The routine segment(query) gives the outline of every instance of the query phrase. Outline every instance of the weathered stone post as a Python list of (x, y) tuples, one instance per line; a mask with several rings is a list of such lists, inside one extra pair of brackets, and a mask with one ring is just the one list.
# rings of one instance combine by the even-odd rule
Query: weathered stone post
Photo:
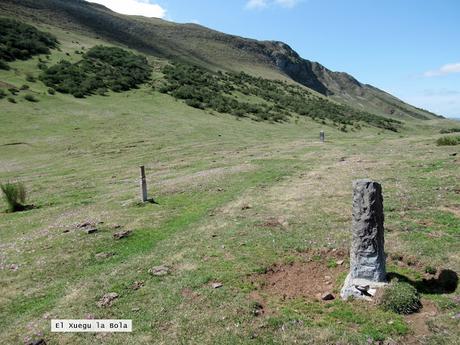
[(358, 298), (370, 299), (375, 293), (377, 288), (384, 286), (386, 283), (386, 272), (385, 263), (386, 259), (384, 251), (384, 219), (382, 189), (380, 183), (366, 179), (353, 181), (353, 188), (352, 234), (352, 242), (350, 256), (350, 272), (345, 282), (341, 292), (341, 296), (344, 300), (351, 296)]
[(323, 130), (321, 130), (320, 133), (320, 140), (323, 144), (325, 141), (325, 134)]
[(140, 166), (140, 184), (141, 196), (141, 200), (142, 202), (146, 202), (147, 200), (147, 186), (145, 172), (145, 168), (144, 166)]

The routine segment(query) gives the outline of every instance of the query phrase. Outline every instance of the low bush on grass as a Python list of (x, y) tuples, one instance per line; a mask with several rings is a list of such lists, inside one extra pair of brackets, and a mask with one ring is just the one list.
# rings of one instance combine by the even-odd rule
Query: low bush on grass
[(10, 97), (8, 97), (7, 100), (11, 103), (16, 103), (16, 100), (14, 98)]
[(24, 97), (24, 99), (30, 102), (39, 102), (39, 101), (34, 95), (30, 94), (26, 94)]
[(394, 282), (385, 287), (381, 296), (379, 300), (379, 304), (383, 310), (388, 311), (392, 311), (399, 314), (410, 314), (418, 311), (422, 306), (419, 294), (415, 287), (414, 287), (408, 283), (402, 282)]
[(6, 92), (2, 89), (0, 89), (0, 99), (2, 99), (6, 97), (7, 96)]
[(2, 190), (4, 198), (8, 206), (8, 212), (16, 212), (25, 210), (26, 206), (25, 207), (26, 195), (26, 189), (22, 183), (6, 183), (4, 184), (0, 184), (0, 189)]
[(443, 134), (456, 133), (460, 132), (460, 128), (451, 128), (447, 129), (444, 129), (440, 130), (440, 133)]
[(317, 121), (324, 122), (327, 118), (343, 131), (348, 131), (348, 126), (360, 128), (359, 122), (369, 124), (376, 127), (396, 131), (401, 122), (381, 117), (330, 101), (326, 99), (316, 96), (305, 88), (278, 81), (254, 77), (243, 72), (235, 73), (211, 72), (201, 67), (182, 63), (176, 63), (165, 66), (162, 71), (165, 77), (164, 83), (157, 88), (160, 92), (169, 94), (177, 99), (183, 99), (187, 105), (201, 109), (211, 109), (221, 113), (229, 113), (239, 118), (248, 117), (258, 121), (283, 122), (296, 114), (309, 117)]
[(136, 88), (141, 84), (149, 80), (151, 73), (151, 67), (144, 56), (138, 55), (117, 47), (96, 46), (92, 48), (84, 54), (82, 60), (73, 64), (65, 60), (60, 61), (59, 63), (46, 69), (41, 73), (40, 78), (47, 86), (54, 89), (59, 92), (71, 94), (76, 97), (80, 98), (94, 94), (102, 94), (101, 90), (105, 90), (109, 89), (116, 92), (125, 91)]
[(437, 139), (436, 144), (439, 146), (452, 146), (459, 145), (460, 143), (460, 136), (444, 136)]
[(53, 35), (38, 30), (32, 26), (13, 19), (5, 18), (0, 18), (0, 69), (9, 69), (7, 62), (18, 60), (25, 60), (30, 58), (35, 55), (42, 54), (47, 54), (51, 51), (49, 50), (57, 47), (58, 43), (57, 39)]

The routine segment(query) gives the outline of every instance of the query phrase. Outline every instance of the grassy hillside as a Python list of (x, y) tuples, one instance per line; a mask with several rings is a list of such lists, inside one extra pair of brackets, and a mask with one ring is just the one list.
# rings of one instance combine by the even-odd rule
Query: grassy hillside
[(338, 102), (380, 115), (390, 116), (400, 119), (433, 119), (436, 115), (414, 107), (372, 86), (362, 84), (347, 73), (332, 72), (320, 64), (303, 59), (287, 45), (281, 42), (252, 40), (222, 33), (194, 24), (178, 24), (157, 19), (119, 15), (102, 6), (88, 3), (82, 0), (4, 0), (0, 5), (0, 12), (10, 16), (17, 16), (38, 23), (52, 24), (67, 30), (83, 32), (87, 35), (102, 38), (118, 44), (122, 44), (149, 54), (200, 65), (209, 69), (237, 72), (243, 71), (252, 75), (271, 79), (297, 82), (319, 93), (332, 98)]
[[(281, 123), (251, 119), (218, 112), (209, 107), (195, 108), (158, 89), (166, 82), (164, 68), (172, 65), (164, 59), (148, 55), (153, 81), (124, 92), (105, 91), (105, 97), (95, 92), (80, 98), (58, 92), (52, 94), (38, 78), (42, 61), (51, 67), (63, 59), (77, 65), (92, 47), (112, 44), (85, 33), (41, 24), (38, 29), (52, 31), (60, 43), (59, 48), (27, 60), (9, 61), (10, 71), (0, 71), (0, 87), (8, 95), (0, 101), (0, 181), (23, 181), (34, 209), (16, 213), (0, 212), (0, 343), (19, 344), (42, 338), (49, 344), (344, 344), (395, 343), (456, 344), (459, 338), (459, 287), (450, 288), (439, 276), (442, 270), (460, 271), (459, 242), (459, 169), (458, 146), (436, 146), (437, 138), (457, 135), (448, 131), (459, 124), (435, 118), (425, 121), (405, 119), (399, 133), (364, 123), (359, 130), (343, 132), (331, 121), (293, 115)], [(394, 277), (408, 280), (422, 292), (423, 312), (405, 317), (365, 303), (318, 300), (316, 295), (330, 289), (336, 296), (347, 271), (352, 179), (370, 177), (380, 181), (384, 187), (388, 268)], [(133, 320), (133, 334), (51, 334), (50, 318), (116, 318)], [(146, 165), (149, 193), (158, 204), (138, 204), (138, 165)], [(242, 92), (247, 88), (257, 88), (249, 77), (247, 83), (238, 85), (231, 98), (243, 103), (258, 104), (265, 100)], [(151, 276), (147, 270), (158, 265), (167, 265), (171, 273), (162, 277)], [(111, 306), (99, 307), (100, 297), (111, 292), (119, 294)], [(114, 240), (113, 233), (131, 229), (130, 237)], [(84, 222), (99, 228), (96, 233), (86, 234)], [(319, 130), (326, 129), (326, 144), (318, 143)], [(307, 96), (324, 99), (312, 90)], [(35, 102), (25, 99), (26, 94), (33, 95)], [(0, 211), (8, 207), (0, 200)], [(224, 80), (235, 75), (220, 75)], [(213, 283), (224, 285), (215, 290)], [(10, 88), (19, 89), (12, 96)]]

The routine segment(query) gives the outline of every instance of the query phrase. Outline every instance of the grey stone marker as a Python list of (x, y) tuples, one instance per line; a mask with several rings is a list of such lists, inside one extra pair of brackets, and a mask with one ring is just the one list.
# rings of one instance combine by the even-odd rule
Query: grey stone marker
[(325, 141), (325, 134), (323, 130), (321, 130), (320, 133), (320, 140), (323, 144)]
[(145, 172), (145, 168), (144, 166), (140, 166), (140, 182), (141, 200), (142, 202), (146, 202), (147, 200), (147, 186)]
[(352, 242), (350, 254), (350, 272), (346, 279), (343, 287), (341, 291), (341, 296), (344, 300), (351, 296), (358, 298), (370, 300), (375, 295), (376, 289), (386, 285), (386, 270), (385, 265), (386, 257), (384, 251), (384, 219), (382, 189), (380, 184), (372, 180), (364, 179), (353, 181), (353, 188), (352, 235)]

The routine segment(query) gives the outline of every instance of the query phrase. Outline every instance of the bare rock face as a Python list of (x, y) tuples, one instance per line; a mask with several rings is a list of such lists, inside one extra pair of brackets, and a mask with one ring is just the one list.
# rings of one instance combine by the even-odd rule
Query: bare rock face
[[(352, 242), (350, 256), (350, 272), (341, 291), (341, 297), (345, 299), (351, 296), (358, 298), (371, 299), (376, 288), (383, 286), (386, 282), (386, 272), (385, 263), (386, 259), (384, 251), (384, 219), (382, 189), (380, 184), (374, 181), (366, 180), (357, 180), (353, 182), (353, 207), (352, 230)], [(363, 286), (368, 289), (362, 289)]]

